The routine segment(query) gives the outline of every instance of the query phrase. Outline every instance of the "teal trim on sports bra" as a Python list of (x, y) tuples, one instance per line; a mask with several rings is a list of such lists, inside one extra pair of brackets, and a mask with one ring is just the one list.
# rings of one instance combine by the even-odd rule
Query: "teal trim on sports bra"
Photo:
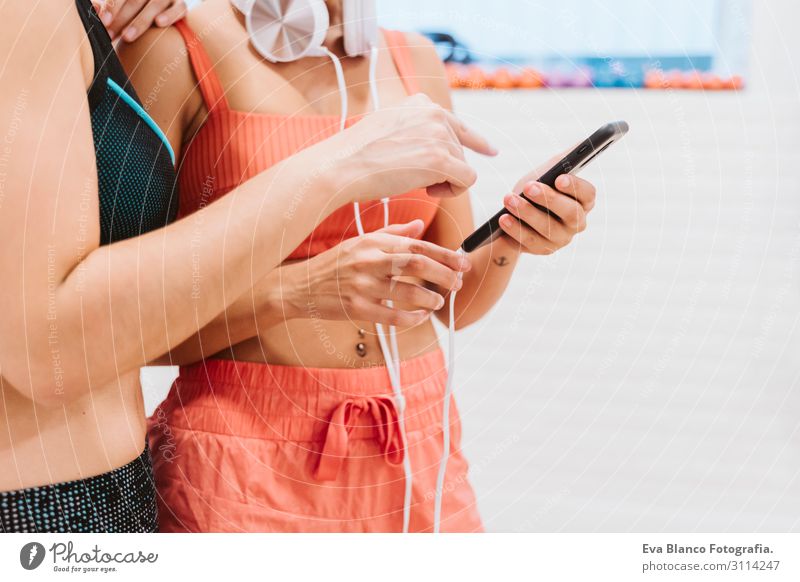
[(175, 164), (175, 155), (172, 147), (166, 136), (149, 114), (120, 86), (115, 81), (109, 77), (107, 81), (108, 86), (129, 106), (133, 109), (146, 124), (150, 127), (163, 143), (166, 147), (173, 165)]

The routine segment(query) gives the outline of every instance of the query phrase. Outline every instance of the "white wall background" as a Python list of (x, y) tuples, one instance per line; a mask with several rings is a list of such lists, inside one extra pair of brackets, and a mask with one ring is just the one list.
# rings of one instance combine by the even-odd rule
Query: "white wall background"
[(614, 55), (713, 53), (716, 6), (721, 0), (672, 0), (668, 2), (653, 0), (561, 0), (557, 2), (538, 0), (412, 0), (377, 0), (382, 25), (405, 30), (432, 30), (453, 32), (474, 50), (488, 56), (504, 56), (522, 53), (537, 56), (554, 54), (569, 55), (597, 52), (599, 56)]
[[(460, 115), (489, 134), (504, 153), (496, 161), (475, 160), (481, 176), (473, 197), (479, 219), (498, 209), (502, 195), (520, 174), (609, 119), (624, 118), (631, 124), (631, 134), (585, 173), (599, 185), (600, 197), (588, 231), (569, 248), (550, 258), (529, 258), (519, 269), (504, 302), (480, 323), (458, 335), (457, 395), (465, 425), (464, 446), (473, 466), (471, 473), (487, 528), (497, 531), (800, 531), (800, 330), (800, 84), (797, 75), (800, 44), (792, 29), (800, 17), (800, 6), (787, 1), (756, 1), (750, 89), (740, 94), (617, 91), (459, 92), (455, 102)], [(143, 377), (149, 408), (163, 396), (170, 371), (146, 371)]]

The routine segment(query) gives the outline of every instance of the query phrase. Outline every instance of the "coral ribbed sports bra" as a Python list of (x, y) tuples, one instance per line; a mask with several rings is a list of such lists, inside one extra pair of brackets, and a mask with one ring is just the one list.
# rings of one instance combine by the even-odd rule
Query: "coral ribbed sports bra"
[[(339, 129), (339, 115), (290, 115), (250, 113), (230, 109), (220, 81), (200, 40), (186, 21), (182, 20), (175, 25), (184, 39), (193, 69), (208, 112), (207, 120), (184, 148), (178, 176), (180, 192), (179, 217), (186, 216), (224, 195), (245, 181), (303, 149), (334, 135)], [(289, 255), (287, 259), (305, 259), (320, 253), (357, 234), (352, 205), (348, 205), (336, 210), (317, 227), (300, 246)], [(390, 224), (404, 223), (414, 219), (423, 219), (426, 229), (438, 210), (438, 199), (429, 197), (425, 190), (414, 190), (391, 198), (389, 209)], [(409, 95), (419, 91), (404, 33), (395, 31), (382, 31), (395, 65)], [(361, 218), (366, 233), (383, 228), (384, 216), (380, 201), (361, 203)], [(350, 126), (358, 118), (349, 118), (347, 122)]]

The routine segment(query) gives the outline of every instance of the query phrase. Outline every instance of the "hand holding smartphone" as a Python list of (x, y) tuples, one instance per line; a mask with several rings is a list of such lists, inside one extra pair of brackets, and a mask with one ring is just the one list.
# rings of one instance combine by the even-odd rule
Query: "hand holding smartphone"
[[(625, 135), (629, 128), (627, 123), (621, 120), (604, 125), (577, 146), (541, 176), (537, 181), (555, 189), (555, 181), (561, 174), (575, 174), (602, 152)], [(503, 232), (499, 224), (500, 217), (510, 212), (504, 208), (463, 241), (461, 248), (468, 253), (474, 251), (498, 238)], [(522, 194), (518, 194), (528, 202), (544, 212), (552, 214), (548, 209), (530, 200)]]

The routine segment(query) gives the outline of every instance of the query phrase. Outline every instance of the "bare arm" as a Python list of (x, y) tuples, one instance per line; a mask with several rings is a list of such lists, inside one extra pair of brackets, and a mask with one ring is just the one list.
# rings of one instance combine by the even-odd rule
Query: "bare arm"
[[(534, 171), (519, 182), (513, 195), (506, 196), (503, 202), (511, 214), (502, 219), (500, 225), (506, 235), (470, 254), (473, 269), (463, 277), (463, 286), (457, 296), (455, 308), (455, 326), (460, 329), (477, 321), (491, 309), (504, 293), (522, 253), (541, 255), (550, 254), (570, 243), (574, 235), (586, 228), (586, 215), (594, 206), (595, 188), (587, 181), (571, 176), (560, 176), (557, 182), (558, 190), (533, 182), (538, 175)], [(475, 228), (468, 195), (442, 200), (440, 209), (426, 235), (427, 240), (447, 248), (456, 249)], [(432, 100), (448, 110), (452, 108), (449, 88), (444, 68), (430, 42), (420, 35), (413, 35), (414, 43), (413, 57), (424, 90)], [(528, 197), (552, 211), (560, 220), (551, 216), (522, 200), (516, 195), (524, 189)], [(446, 325), (449, 321), (449, 309), (443, 308), (437, 312), (437, 317)]]
[[(225, 306), (273, 268), (315, 225), (315, 213), (297, 213), (290, 222), (285, 215), (296, 193), (302, 193), (309, 203), (324, 206), (335, 187), (324, 174), (310, 184), (303, 167), (316, 155), (312, 150), (255, 178), (222, 201), (201, 211), (203, 220), (184, 221), (134, 239), (99, 248), (96, 172), (86, 95), (86, 79), (80, 56), (85, 39), (72, 2), (58, 2), (59, 12), (37, 5), (32, 13), (17, 6), (10, 8), (8, 27), (27, 39), (42, 39), (42, 49), (14, 50), (15, 35), (4, 36), (4, 54), (11, 55), (3, 72), (1, 127), (19, 126), (10, 154), (0, 221), (6, 247), (0, 259), (0, 279), (16, 283), (0, 285), (0, 304), (3, 308), (0, 355), (3, 376), (24, 393), (44, 403), (58, 403), (93, 385), (101, 385), (161, 354), (215, 317)], [(200, 279), (192, 275), (197, 264), (203, 273)], [(262, 212), (267, 196), (271, 212)], [(91, 203), (81, 204), (82, 192)]]
[[(347, 240), (312, 258), (275, 269), (219, 317), (161, 359), (160, 363), (192, 363), (252, 337), (282, 321), (297, 318), (317, 317), (328, 320), (361, 320), (409, 328), (420, 323), (444, 304), (444, 297), (423, 285), (399, 281), (395, 277), (412, 277), (440, 289), (451, 289), (458, 284), (458, 271), (466, 272), (472, 266), (455, 252), (419, 239), (424, 226), (420, 219), (404, 224), (395, 224), (371, 233)], [(403, 304), (403, 308), (385, 305), (387, 300)]]
[[(362, 197), (358, 192), (383, 195), (449, 180), (456, 191), (474, 182), (474, 172), (448, 148), (437, 146), (450, 122), (421, 99), (410, 100), (408, 107), (379, 115), (270, 169), (188, 219), (132, 239), (99, 248), (96, 170), (86, 94), (87, 41), (72, 0), (54, 0), (32, 5), (13, 3), (3, 10), (8, 32), (0, 40), (6, 60), (1, 72), (0, 127), (18, 127), (10, 149), (0, 210), (0, 231), (5, 235), (0, 267), (0, 374), (23, 394), (43, 404), (57, 405), (75, 398), (167, 352), (209, 322), (280, 263), (324, 217), (318, 212), (299, 212), (298, 207), (333, 208)], [(436, 135), (420, 149), (419, 137), (433, 128)], [(461, 142), (476, 145), (477, 136), (463, 134)], [(399, 169), (410, 163), (420, 169), (412, 175)], [(385, 170), (394, 162), (399, 171)], [(404, 150), (403, 142), (416, 143)], [(348, 188), (338, 186), (347, 178)], [(355, 152), (343, 158), (341, 151)]]
[[(183, 39), (175, 28), (169, 28), (162, 30), (151, 29), (145, 32), (137, 42), (119, 44), (118, 55), (146, 109), (166, 135), (180, 161), (182, 154), (184, 137), (195, 120), (204, 113), (203, 99), (191, 68)], [(210, 356), (230, 346), (258, 335), (259, 329), (266, 329), (277, 324), (288, 315), (286, 311), (292, 307), (284, 303), (278, 290), (282, 273), (275, 269), (237, 299), (205, 326), (169, 351), (148, 363), (156, 365), (185, 365)]]
[(209, 357), (241, 342), (257, 336), (260, 330), (268, 329), (287, 319), (298, 316), (291, 301), (286, 301), (281, 291), (281, 277), (288, 267), (280, 267), (275, 269), (205, 326), (165, 354), (149, 363), (153, 365), (187, 365)]
[[(475, 322), (485, 315), (502, 296), (510, 281), (520, 254), (519, 245), (505, 237), (501, 237), (494, 242), (470, 254), (472, 269), (463, 276), (463, 286), (458, 292), (455, 308), (455, 318), (456, 328), (460, 329)], [(474, 230), (474, 222), (469, 194), (442, 200), (436, 216), (426, 232), (426, 240), (450, 249), (457, 249), (465, 238)], [(423, 91), (436, 103), (452, 111), (452, 102), (445, 69), (430, 41), (420, 35), (408, 34), (409, 42), (413, 46), (412, 53)], [(446, 305), (435, 314), (446, 325), (449, 320), (449, 311)], [(450, 295), (446, 290), (439, 290), (445, 295)]]

